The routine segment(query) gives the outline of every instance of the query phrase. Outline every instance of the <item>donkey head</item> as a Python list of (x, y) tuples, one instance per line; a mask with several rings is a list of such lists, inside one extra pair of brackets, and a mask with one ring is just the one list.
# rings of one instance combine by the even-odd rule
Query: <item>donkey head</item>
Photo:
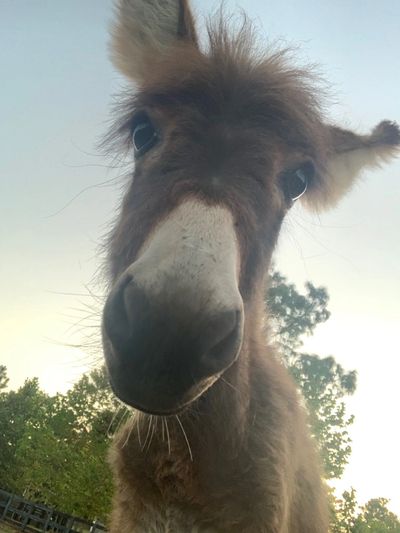
[(241, 348), (244, 335), (251, 335), (250, 312), (262, 296), (262, 283), (283, 218), (297, 198), (313, 209), (332, 207), (350, 189), (355, 178), (364, 167), (376, 165), (394, 154), (400, 142), (399, 128), (392, 122), (382, 122), (368, 135), (363, 136), (324, 124), (318, 100), (307, 72), (289, 66), (284, 53), (254, 54), (251, 32), (246, 26), (231, 39), (221, 19), (209, 29), (209, 45), (206, 51), (200, 49), (192, 16), (186, 0), (120, 0), (112, 50), (115, 64), (137, 87), (117, 128), (135, 157), (135, 170), (110, 242), (110, 268), (112, 287), (104, 309), (103, 332), (105, 357), (114, 391), (123, 401), (146, 412), (164, 414), (176, 413), (199, 397), (240, 357), (248, 357)]

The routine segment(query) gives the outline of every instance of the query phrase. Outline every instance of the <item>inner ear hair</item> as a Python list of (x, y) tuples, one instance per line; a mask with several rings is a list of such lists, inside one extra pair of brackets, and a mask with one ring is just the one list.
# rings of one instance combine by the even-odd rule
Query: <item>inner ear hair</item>
[(372, 131), (369, 135), (360, 135), (353, 132), (336, 127), (330, 127), (329, 131), (331, 139), (326, 166), (302, 199), (304, 205), (313, 211), (321, 211), (335, 207), (344, 195), (351, 189), (363, 170), (379, 166), (387, 161), (400, 154), (400, 129), (397, 123), (389, 121), (381, 121)]

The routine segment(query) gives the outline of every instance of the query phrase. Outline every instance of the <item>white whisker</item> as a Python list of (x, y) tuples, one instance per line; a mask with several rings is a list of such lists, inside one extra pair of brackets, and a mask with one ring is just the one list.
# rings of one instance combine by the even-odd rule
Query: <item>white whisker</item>
[(185, 430), (178, 415), (175, 415), (183, 434), (188, 448), (191, 461), (193, 462), (193, 456), (192, 452), (187, 435)]
[(147, 446), (147, 450), (149, 450), (151, 445), (152, 440), (156, 430), (157, 425), (158, 417), (154, 417), (152, 420), (152, 427), (151, 434), (148, 445)]
[(138, 440), (140, 448), (142, 448), (141, 438), (140, 423), (140, 412), (137, 412), (136, 414), (137, 418), (137, 422), (136, 426), (137, 428)]
[(114, 432), (109, 435), (110, 436), (117, 433), (121, 427), (124, 422), (126, 422), (130, 415), (132, 415), (132, 414), (129, 409), (125, 408), (127, 407), (123, 405), (121, 407), (124, 411), (118, 422)]
[(225, 379), (226, 378), (220, 377), (220, 380), (230, 387), (236, 392), (240, 395), (242, 394), (240, 390)]
[(150, 415), (149, 417), (148, 428), (144, 444), (143, 445), (142, 450), (143, 452), (145, 448), (149, 438), (152, 425), (153, 417), (153, 415)]
[(162, 427), (162, 440), (164, 443), (165, 439), (165, 424), (164, 417), (161, 417)]
[(106, 434), (109, 437), (113, 436), (112, 435), (111, 430), (114, 423), (117, 418), (118, 415), (123, 408), (123, 407), (121, 404), (114, 413), (107, 429)]
[(168, 450), (169, 456), (171, 452), (170, 436), (169, 431), (167, 418), (165, 418), (166, 430), (167, 436)]
[(132, 418), (131, 423), (131, 425), (129, 430), (128, 433), (127, 437), (123, 445), (122, 444), (122, 448), (125, 448), (127, 445), (129, 441), (132, 431), (134, 427), (134, 421)]

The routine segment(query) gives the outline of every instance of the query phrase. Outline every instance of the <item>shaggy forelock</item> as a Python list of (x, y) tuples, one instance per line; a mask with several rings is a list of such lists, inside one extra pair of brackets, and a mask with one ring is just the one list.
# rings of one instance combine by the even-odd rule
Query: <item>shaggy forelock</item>
[[(135, 92), (129, 91), (116, 110), (119, 117), (107, 141), (113, 141), (122, 138), (124, 148), (130, 145), (131, 119), (137, 110), (149, 107), (171, 110), (195, 125), (196, 121), (223, 119), (226, 124), (242, 124), (255, 131), (271, 133), (291, 148), (296, 148), (316, 159), (323, 158), (326, 150), (326, 130), (323, 124), (324, 94), (323, 85), (311, 68), (293, 68), (293, 51), (272, 46), (266, 51), (256, 44), (254, 26), (245, 17), (239, 29), (233, 30), (229, 20), (220, 14), (208, 22), (207, 33), (208, 37), (205, 49), (201, 51), (193, 45), (178, 44), (158, 62), (154, 59), (154, 67)], [(117, 143), (112, 142), (113, 150)]]

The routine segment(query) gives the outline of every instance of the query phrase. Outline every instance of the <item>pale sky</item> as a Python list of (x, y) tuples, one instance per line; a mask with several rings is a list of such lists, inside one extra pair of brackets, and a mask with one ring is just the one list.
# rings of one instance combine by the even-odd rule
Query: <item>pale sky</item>
[[(114, 71), (107, 58), (107, 30), (112, 10), (112, 0), (71, 0), (67, 2), (38, 0), (0, 0), (0, 141), (0, 274), (2, 281), (0, 305), (0, 364), (6, 364), (13, 388), (20, 386), (27, 377), (39, 376), (42, 387), (50, 393), (67, 390), (85, 368), (102, 359), (96, 339), (100, 307), (93, 296), (102, 295), (94, 276), (102, 262), (97, 249), (115, 214), (123, 183), (118, 177), (122, 170), (107, 168), (108, 163), (96, 150), (96, 143), (106, 129), (113, 94), (123, 87), (123, 80)], [(345, 368), (358, 370), (358, 389), (347, 405), (357, 418), (352, 430), (353, 454), (340, 488), (356, 487), (360, 503), (377, 496), (391, 498), (391, 508), (400, 515), (399, 396), (400, 349), (398, 343), (400, 286), (400, 160), (378, 171), (368, 173), (335, 211), (315, 217), (296, 207), (284, 227), (275, 259), (278, 268), (300, 287), (307, 280), (328, 287), (332, 317), (306, 343), (306, 348), (322, 356), (333, 355)], [(400, 120), (400, 3), (396, 0), (365, 0), (361, 2), (314, 0), (240, 0), (226, 2), (227, 10), (238, 5), (245, 9), (269, 39), (283, 38), (293, 45), (300, 45), (300, 60), (319, 64), (324, 77), (331, 83), (334, 104), (330, 114), (334, 122), (366, 132), (383, 118)], [(200, 15), (219, 5), (215, 0), (194, 0), (193, 4)], [(68, 345), (85, 343), (91, 347), (79, 350)]]

